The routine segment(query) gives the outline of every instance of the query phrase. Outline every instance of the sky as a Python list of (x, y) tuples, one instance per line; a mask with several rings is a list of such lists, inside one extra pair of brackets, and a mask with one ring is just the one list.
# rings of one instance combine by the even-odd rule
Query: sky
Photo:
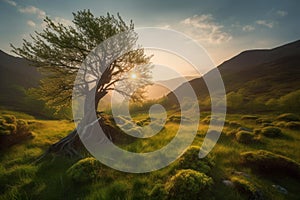
[(300, 28), (299, 24), (300, 18), (300, 1), (296, 0), (268, 0), (254, 0), (250, 1), (228, 0), (163, 0), (124, 0), (120, 1), (112, 0), (87, 0), (83, 1), (73, 0), (57, 1), (59, 0), (0, 0), (0, 33), (1, 37), (0, 44), (0, 49), (11, 54), (10, 44), (17, 46), (22, 45), (22, 39), (28, 39), (30, 34), (37, 30), (40, 31), (44, 27), (43, 18), (48, 15), (52, 20), (67, 24), (71, 24), (72, 16), (72, 12), (85, 9), (90, 9), (96, 16), (104, 15), (108, 12), (112, 14), (119, 13), (125, 21), (133, 20), (135, 27), (162, 27), (176, 30), (185, 34), (192, 38), (198, 43), (205, 48), (215, 64), (218, 65), (245, 50), (254, 49), (271, 48), (300, 39)]

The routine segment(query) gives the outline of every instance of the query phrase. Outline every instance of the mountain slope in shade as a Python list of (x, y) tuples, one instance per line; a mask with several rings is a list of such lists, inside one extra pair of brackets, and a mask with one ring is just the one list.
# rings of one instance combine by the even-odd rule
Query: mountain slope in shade
[[(300, 89), (300, 40), (269, 50), (251, 50), (243, 52), (229, 60), (223, 63), (217, 67), (221, 74), (225, 87), (227, 93), (233, 92), (240, 92), (249, 101), (254, 99), (260, 97), (261, 101), (266, 101), (272, 98), (278, 98), (291, 92)], [(208, 97), (208, 91), (205, 83), (202, 77), (189, 81), (199, 99), (204, 99)], [(190, 93), (187, 93), (187, 82), (177, 88), (175, 91), (183, 97), (188, 97)], [(214, 69), (203, 76), (208, 79), (214, 80)], [(168, 94), (168, 98), (172, 101), (176, 102), (174, 94), (172, 92)]]
[(24, 110), (24, 106), (25, 90), (31, 87), (37, 86), (39, 81), (41, 77), (40, 73), (37, 71), (35, 67), (30, 66), (28, 62), (24, 59), (16, 57), (9, 55), (4, 52), (0, 50), (0, 92), (1, 90), (0, 103), (1, 107), (6, 107), (19, 109)]

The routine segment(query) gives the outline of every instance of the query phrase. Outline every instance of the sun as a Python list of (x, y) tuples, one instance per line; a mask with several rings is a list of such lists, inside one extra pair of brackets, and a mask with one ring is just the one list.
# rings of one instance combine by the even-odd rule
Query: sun
[(134, 73), (132, 73), (131, 76), (132, 79), (136, 79), (137, 77), (138, 76)]

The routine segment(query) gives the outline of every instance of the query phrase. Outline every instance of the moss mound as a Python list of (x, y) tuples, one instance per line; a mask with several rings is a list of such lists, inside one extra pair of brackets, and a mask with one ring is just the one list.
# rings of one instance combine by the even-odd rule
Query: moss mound
[(279, 137), (283, 135), (281, 129), (276, 127), (270, 126), (269, 126), (262, 128), (261, 131), (262, 134), (267, 137)]
[(254, 142), (255, 134), (251, 132), (247, 131), (240, 131), (236, 133), (236, 140), (240, 143), (246, 144)]
[(284, 121), (288, 122), (293, 121), (300, 121), (299, 117), (296, 115), (292, 113), (284, 113), (286, 114), (282, 114), (277, 117), (276, 120), (280, 121)]
[(287, 122), (285, 125), (286, 128), (298, 130), (300, 129), (300, 122), (296, 122), (292, 121), (293, 122)]
[(168, 199), (181, 200), (195, 200), (205, 196), (205, 192), (209, 192), (211, 189), (213, 182), (212, 178), (204, 174), (205, 173), (198, 172), (194, 170), (188, 169), (178, 171), (174, 176), (173, 175), (170, 179), (166, 184), (167, 197)]
[(244, 177), (239, 177), (235, 176), (231, 178), (232, 183), (233, 183), (235, 188), (242, 194), (246, 194), (247, 195), (249, 199), (261, 200), (264, 199), (262, 193), (259, 188), (256, 184), (249, 180)]
[(214, 161), (213, 157), (209, 154), (209, 155), (202, 159), (199, 158), (199, 154), (200, 148), (195, 146), (190, 146), (186, 151), (179, 159), (178, 161), (179, 163), (179, 167), (182, 169), (191, 169), (203, 172), (204, 173), (209, 173), (214, 165)]
[(287, 157), (263, 150), (257, 150), (259, 151), (254, 151), (244, 152), (240, 154), (241, 159), (241, 163), (254, 169), (265, 173), (278, 173), (280, 174), (285, 173), (289, 174), (293, 176), (300, 177), (300, 164), (293, 160)]
[(95, 158), (89, 157), (90, 158), (85, 158), (80, 160), (73, 165), (67, 170), (67, 174), (74, 182), (79, 183), (84, 183), (95, 180), (98, 176), (100, 171), (101, 163), (97, 160)]

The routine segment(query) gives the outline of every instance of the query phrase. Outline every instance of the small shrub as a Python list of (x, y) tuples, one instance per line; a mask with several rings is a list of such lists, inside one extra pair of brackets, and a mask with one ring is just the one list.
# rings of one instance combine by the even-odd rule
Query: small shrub
[(27, 134), (31, 131), (29, 131), (29, 127), (26, 121), (18, 119), (18, 120), (12, 115), (3, 115), (1, 119), (0, 117), (0, 135), (4, 135), (19, 134), (19, 135), (23, 134)]
[(234, 185), (234, 186), (240, 193), (245, 194), (250, 198), (248, 199), (256, 199), (254, 200), (264, 199), (262, 194), (256, 185), (256, 184), (252, 182), (244, 177), (237, 177), (235, 176), (231, 178), (231, 180)]
[(129, 194), (129, 185), (125, 183), (121, 182), (114, 182), (113, 184), (109, 186), (107, 191), (105, 200), (106, 199), (116, 200), (127, 199)]
[(259, 118), (257, 116), (251, 115), (245, 115), (240, 118), (243, 120), (256, 120)]
[(244, 152), (240, 154), (241, 159), (241, 163), (252, 168), (262, 172), (269, 173), (275, 172), (278, 173), (287, 173), (292, 175), (293, 176), (300, 177), (300, 164), (293, 160), (287, 157), (263, 150), (257, 150), (259, 151), (254, 151)]
[(195, 170), (188, 169), (184, 169), (177, 172), (176, 175), (172, 176), (166, 184), (166, 188), (168, 195), (168, 199), (181, 200), (194, 200), (201, 198), (201, 196), (205, 196), (204, 193), (210, 191), (213, 183), (213, 181), (211, 177), (209, 177), (203, 173), (195, 171)]
[(285, 125), (286, 128), (298, 130), (297, 129), (299, 130), (300, 128), (300, 122), (296, 122), (292, 121), (293, 122), (287, 122)]
[(190, 146), (186, 151), (179, 159), (178, 161), (179, 163), (179, 167), (182, 169), (191, 169), (203, 172), (204, 173), (209, 173), (214, 165), (214, 162), (212, 157), (210, 154), (204, 158), (203, 159), (199, 159), (199, 154), (200, 148), (195, 146)]
[(149, 195), (151, 198), (149, 199), (156, 200), (163, 200), (167, 198), (167, 192), (163, 184), (159, 183), (157, 184), (155, 184), (155, 185), (151, 191), (150, 191)]
[(282, 132), (280, 128), (268, 126), (269, 127), (264, 127), (261, 131), (262, 134), (267, 137), (278, 137), (282, 135)]
[(286, 114), (282, 114), (277, 117), (276, 120), (280, 121), (284, 121), (288, 122), (293, 121), (300, 121), (299, 117), (296, 115), (292, 113), (284, 113)]
[(6, 122), (7, 123), (12, 124), (16, 124), (16, 117), (12, 115), (3, 115), (2, 117)]
[(89, 157), (90, 158), (85, 158), (80, 160), (74, 164), (67, 170), (67, 174), (74, 182), (79, 183), (83, 183), (95, 180), (97, 177), (99, 173), (101, 165), (101, 163), (97, 160), (95, 158)]
[(246, 144), (250, 143), (254, 141), (255, 134), (251, 132), (245, 131), (240, 131), (236, 133), (236, 139), (239, 143), (243, 143)]

